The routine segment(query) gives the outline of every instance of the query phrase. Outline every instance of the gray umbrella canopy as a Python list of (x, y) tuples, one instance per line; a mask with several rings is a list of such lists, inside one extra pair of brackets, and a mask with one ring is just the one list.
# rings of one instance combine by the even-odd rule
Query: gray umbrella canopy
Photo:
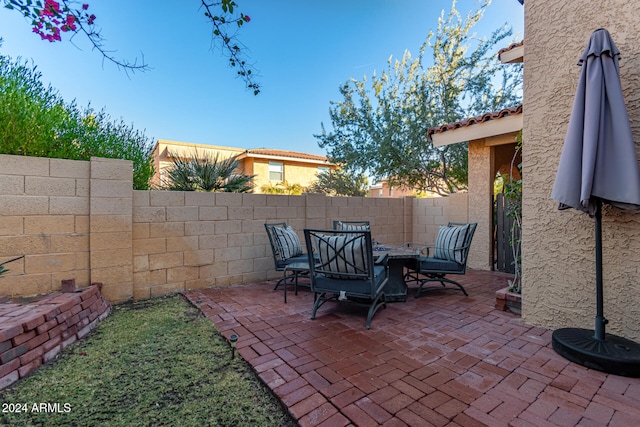
[(594, 215), (596, 206), (595, 199), (599, 198), (603, 202), (625, 209), (640, 209), (640, 173), (632, 134), (621, 88), (618, 64), (620, 53), (607, 30), (598, 28), (591, 36), (589, 42), (578, 63), (582, 67), (575, 99), (551, 197), (560, 203), (560, 209), (573, 208)]

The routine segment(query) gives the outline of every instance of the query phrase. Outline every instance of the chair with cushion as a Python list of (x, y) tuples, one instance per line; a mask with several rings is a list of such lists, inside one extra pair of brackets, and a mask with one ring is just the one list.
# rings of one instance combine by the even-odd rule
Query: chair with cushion
[[(409, 271), (406, 277), (410, 277), (420, 283), (415, 295), (416, 299), (421, 293), (434, 290), (461, 290), (465, 296), (469, 295), (461, 283), (444, 276), (451, 275), (465, 275), (467, 259), (471, 243), (477, 224), (473, 223), (450, 223), (446, 226), (440, 226), (435, 245), (423, 248), (424, 256), (420, 256), (414, 265), (409, 267)], [(439, 282), (441, 286), (424, 287), (429, 282)]]
[(347, 221), (333, 220), (333, 230), (347, 230), (366, 231), (370, 231), (370, 221)]
[(306, 229), (304, 231), (307, 253), (317, 257), (317, 261), (310, 264), (310, 270), (311, 288), (314, 293), (314, 303), (311, 319), (315, 319), (317, 311), (325, 302), (348, 303), (368, 307), (368, 313), (365, 327), (369, 329), (374, 314), (382, 307), (386, 307), (385, 295), (383, 290), (388, 278), (388, 271), (386, 263), (378, 264), (374, 263), (371, 235), (370, 231), (352, 230), (328, 230)]
[(296, 232), (283, 221), (278, 223), (265, 223), (264, 225), (268, 236), (272, 251), (276, 271), (283, 272), (283, 276), (276, 284), (275, 291), (281, 283), (285, 288), (285, 303), (286, 301), (286, 280), (291, 279), (295, 287), (294, 289), (297, 294), (297, 279), (301, 272), (300, 268), (291, 270), (292, 275), (288, 275), (287, 266), (294, 264), (299, 267), (300, 263), (308, 263), (308, 256), (304, 251)]

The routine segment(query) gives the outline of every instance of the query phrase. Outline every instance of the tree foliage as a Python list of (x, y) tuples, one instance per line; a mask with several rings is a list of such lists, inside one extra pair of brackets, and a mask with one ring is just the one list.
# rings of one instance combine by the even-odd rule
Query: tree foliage
[(227, 192), (243, 193), (252, 191), (251, 180), (255, 177), (236, 172), (239, 166), (239, 160), (235, 157), (221, 159), (219, 155), (214, 156), (194, 150), (190, 157), (185, 158), (175, 153), (170, 153), (172, 164), (166, 171), (166, 180), (161, 185), (162, 189), (180, 191)]
[(270, 183), (263, 185), (260, 189), (262, 193), (267, 194), (290, 195), (302, 195), (305, 191), (307, 189), (298, 183), (294, 183), (290, 184), (286, 181), (278, 183), (274, 185)]
[(42, 1), (24, 0), (3, 0), (5, 8), (17, 11), (30, 20), (34, 33), (38, 35), (44, 40), (51, 42), (61, 41), (64, 33), (70, 34), (70, 39), (79, 34), (83, 35), (90, 43), (94, 50), (98, 51), (104, 60), (112, 63), (126, 72), (132, 71), (147, 71), (149, 67), (144, 61), (138, 62), (137, 57), (134, 61), (118, 58), (110, 51), (105, 48), (100, 28), (95, 25), (96, 16), (88, 12), (89, 5), (72, 0), (46, 0)]
[[(137, 58), (132, 61), (116, 57), (113, 53), (105, 47), (100, 27), (96, 25), (97, 17), (88, 11), (90, 4), (73, 0), (2, 0), (5, 8), (19, 12), (32, 23), (33, 32), (49, 42), (61, 41), (63, 33), (69, 34), (71, 39), (79, 34), (87, 39), (95, 50), (99, 52), (105, 61), (110, 62), (127, 73), (137, 71), (145, 71), (149, 69), (143, 57), (139, 63)], [(234, 0), (220, 0), (214, 1), (200, 0), (200, 5), (206, 19), (210, 22), (212, 29), (212, 41), (214, 45), (219, 46), (222, 54), (228, 58), (230, 66), (237, 70), (237, 74), (244, 82), (247, 89), (252, 91), (256, 96), (260, 91), (260, 85), (257, 80), (257, 73), (255, 67), (249, 63), (245, 47), (238, 41), (238, 30), (245, 24), (251, 21), (250, 17), (238, 11), (238, 6)]]
[(309, 192), (326, 194), (330, 196), (358, 196), (362, 197), (368, 195), (368, 179), (362, 174), (351, 174), (348, 170), (342, 169), (338, 169), (318, 174), (318, 180), (308, 188)]
[(96, 111), (89, 106), (83, 109), (79, 108), (75, 102), (65, 103), (56, 90), (42, 83), (40, 74), (35, 67), (25, 62), (0, 55), (0, 153), (5, 154), (81, 160), (88, 160), (93, 156), (111, 158), (124, 159), (133, 161), (133, 184), (135, 189), (147, 189), (149, 180), (154, 173), (150, 156), (153, 141), (143, 133), (120, 120), (112, 120), (104, 110)]
[(511, 35), (511, 30), (504, 26), (494, 31), (490, 37), (478, 40), (472, 30), (481, 19), (491, 0), (484, 0), (463, 19), (456, 9), (454, 0), (448, 14), (441, 13), (436, 31), (430, 31), (416, 59), (407, 50), (400, 61), (389, 58), (387, 68), (379, 77), (375, 72), (369, 81), (365, 75), (361, 81), (352, 78), (338, 89), (343, 100), (331, 103), (330, 114), (332, 129), (328, 132), (323, 125), (321, 134), (315, 135), (321, 148), (327, 149), (329, 158), (353, 173), (366, 173), (376, 180), (387, 178), (392, 186), (409, 188), (446, 194), (467, 188), (467, 146), (463, 143), (436, 148), (426, 139), (429, 128), (517, 105), (521, 102), (522, 66), (501, 65), (495, 56), (495, 47)]

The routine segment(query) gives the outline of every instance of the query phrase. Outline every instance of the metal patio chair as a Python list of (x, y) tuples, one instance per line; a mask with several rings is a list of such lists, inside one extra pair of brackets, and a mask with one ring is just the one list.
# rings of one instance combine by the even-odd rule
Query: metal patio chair
[[(307, 254), (303, 250), (302, 244), (294, 231), (284, 222), (266, 223), (264, 224), (270, 243), (276, 271), (283, 272), (283, 277), (277, 281), (274, 290), (276, 290), (280, 284), (283, 284), (285, 292), (285, 303), (286, 301), (286, 288), (287, 280), (291, 279), (294, 286), (294, 293), (297, 294), (298, 277), (305, 277), (309, 273), (300, 267), (304, 264), (308, 264), (309, 260)], [(293, 264), (295, 268), (289, 269), (287, 267)]]
[(333, 220), (333, 230), (352, 230), (361, 231), (370, 230), (370, 221), (349, 221)]
[[(446, 226), (441, 226), (434, 246), (426, 246), (421, 249), (422, 256), (417, 259), (415, 264), (409, 266), (405, 279), (417, 281), (419, 286), (414, 297), (419, 297), (421, 293), (437, 290), (460, 290), (467, 297), (468, 293), (460, 283), (447, 277), (449, 275), (464, 275), (466, 271), (467, 260), (472, 239), (478, 223), (457, 223), (451, 222)], [(439, 282), (440, 285), (425, 287), (429, 282)]]
[(376, 264), (374, 260), (370, 231), (352, 230), (330, 230), (304, 229), (307, 252), (317, 256), (318, 260), (310, 265), (310, 271), (311, 289), (314, 293), (314, 304), (311, 319), (315, 319), (317, 311), (325, 302), (348, 303), (369, 308), (365, 328), (369, 329), (374, 314), (381, 308), (386, 306), (384, 287), (388, 280), (388, 270), (386, 263)]

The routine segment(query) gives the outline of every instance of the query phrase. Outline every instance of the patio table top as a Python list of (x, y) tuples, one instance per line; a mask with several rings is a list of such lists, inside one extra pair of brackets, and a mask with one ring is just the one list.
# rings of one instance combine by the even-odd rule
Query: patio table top
[(366, 314), (338, 305), (324, 305), (314, 321), (310, 319), (313, 295), (306, 287), (284, 305), (280, 292), (273, 292), (273, 281), (184, 292), (186, 297), (200, 308), (225, 336), (238, 334), (237, 350), (270, 388), (302, 426), (492, 426), (636, 426), (640, 417), (640, 379), (620, 377), (591, 370), (566, 360), (551, 349), (551, 331), (525, 324), (518, 315), (494, 309), (495, 292), (505, 287), (510, 275), (469, 269), (461, 281), (471, 295), (467, 298), (459, 293), (433, 292), (422, 298), (409, 298), (406, 303), (389, 305), (377, 313), (370, 330), (364, 328)]

